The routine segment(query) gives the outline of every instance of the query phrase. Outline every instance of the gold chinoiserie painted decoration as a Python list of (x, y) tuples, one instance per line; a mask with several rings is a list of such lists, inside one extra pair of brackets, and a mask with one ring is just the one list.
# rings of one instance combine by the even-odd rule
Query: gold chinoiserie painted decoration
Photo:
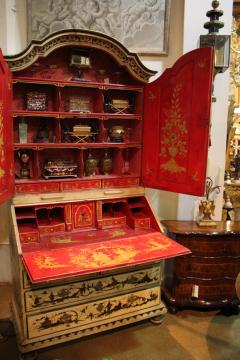
[(159, 244), (156, 240), (156, 238), (149, 238), (149, 243), (148, 248), (150, 251), (161, 250), (159, 249), (163, 250), (167, 249), (170, 245), (171, 247), (171, 240), (167, 239), (161, 239), (161, 241), (165, 243), (161, 244)]
[(112, 231), (109, 231), (109, 236), (113, 237), (112, 238), (126, 235), (126, 231), (122, 230), (116, 230)]
[[(124, 261), (133, 259), (137, 254), (137, 250), (130, 246), (119, 247), (118, 249), (111, 249), (107, 246), (103, 246), (95, 250), (88, 250), (82, 251), (78, 254), (70, 254), (70, 262), (75, 265), (79, 265), (82, 268), (86, 267), (87, 268), (90, 266), (94, 268), (99, 268), (97, 267), (106, 265), (111, 266), (117, 265)], [(109, 249), (111, 251), (109, 254)]]
[(183, 85), (177, 84), (174, 89), (171, 101), (171, 106), (170, 110), (165, 110), (166, 119), (164, 124), (161, 130), (163, 135), (161, 142), (161, 150), (160, 157), (166, 157), (166, 162), (162, 163), (160, 167), (165, 170), (172, 173), (179, 173), (186, 172), (186, 167), (185, 167), (177, 163), (177, 156), (185, 157), (187, 153), (187, 127), (186, 122), (183, 118), (181, 113), (180, 98), (179, 100), (181, 90)]
[(69, 266), (64, 264), (59, 264), (54, 257), (47, 256), (41, 255), (42, 256), (37, 256), (35, 259), (35, 263), (38, 268), (41, 269), (51, 269), (63, 267)]

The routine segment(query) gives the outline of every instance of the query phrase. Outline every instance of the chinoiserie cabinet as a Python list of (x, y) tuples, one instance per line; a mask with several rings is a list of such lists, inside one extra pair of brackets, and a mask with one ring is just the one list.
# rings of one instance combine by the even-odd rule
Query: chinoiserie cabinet
[(167, 230), (169, 235), (179, 243), (185, 246), (191, 250), (191, 254), (182, 257), (177, 259), (166, 261), (165, 274), (162, 291), (170, 310), (175, 311), (179, 308), (190, 306), (196, 308), (225, 308), (225, 310), (237, 310), (239, 302), (237, 298), (235, 287), (236, 278), (240, 270), (240, 222), (228, 222), (218, 221), (216, 227), (198, 227), (195, 222), (189, 221), (163, 221), (163, 225)]
[(34, 41), (20, 54), (0, 58), (0, 201), (12, 198), (12, 256), (14, 280), (14, 293), (12, 308), (21, 352), (23, 353), (163, 314), (165, 309), (161, 299), (162, 259), (187, 254), (189, 250), (163, 234), (145, 195), (145, 186), (190, 194), (200, 195), (204, 192), (209, 132), (213, 53), (212, 48), (201, 48), (186, 54), (154, 81), (148, 83), (149, 78), (156, 73), (148, 69), (142, 64), (136, 54), (131, 53), (117, 41), (105, 35), (88, 31), (72, 30), (56, 33), (41, 41)]

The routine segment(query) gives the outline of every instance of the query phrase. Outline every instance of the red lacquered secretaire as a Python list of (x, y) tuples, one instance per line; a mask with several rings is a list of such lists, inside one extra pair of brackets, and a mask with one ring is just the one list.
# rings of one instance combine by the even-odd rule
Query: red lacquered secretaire
[(131, 53), (117, 41), (103, 34), (86, 31), (71, 30), (56, 33), (41, 41), (34, 41), (20, 55), (1, 57), (0, 118), (0, 171), (1, 201), (12, 198), (12, 254), (14, 281), (14, 297), (12, 305), (21, 352), (26, 352), (159, 315), (164, 312), (160, 290), (162, 259), (186, 254), (188, 249), (168, 238), (162, 232), (144, 193), (144, 186), (189, 194), (202, 195), (204, 191), (209, 132), (213, 54), (211, 48), (201, 48), (184, 55), (171, 69), (167, 69), (157, 80), (147, 83), (154, 72), (146, 68), (135, 54)]

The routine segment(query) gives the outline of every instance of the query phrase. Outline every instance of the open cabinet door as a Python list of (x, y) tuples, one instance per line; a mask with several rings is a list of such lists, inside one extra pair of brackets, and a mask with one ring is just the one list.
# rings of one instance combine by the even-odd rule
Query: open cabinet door
[(0, 203), (2, 203), (13, 196), (14, 182), (13, 159), (13, 134), (11, 110), (12, 93), (11, 86), (11, 74), (6, 63), (1, 51), (0, 49)]
[(212, 84), (213, 60), (213, 49), (209, 47), (197, 49), (184, 55), (176, 62), (172, 68), (168, 69), (155, 81), (146, 85), (144, 95), (144, 123), (142, 180), (145, 187), (154, 188), (181, 193), (196, 195), (203, 195), (205, 187), (206, 168), (209, 138), (210, 113)]

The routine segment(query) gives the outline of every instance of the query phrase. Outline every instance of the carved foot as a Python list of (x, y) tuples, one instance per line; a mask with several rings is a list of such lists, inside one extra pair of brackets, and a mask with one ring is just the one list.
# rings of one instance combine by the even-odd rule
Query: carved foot
[(232, 304), (225, 306), (222, 310), (222, 314), (226, 316), (237, 315), (239, 314), (239, 308), (238, 304), (232, 303)]
[(174, 314), (176, 314), (178, 312), (178, 308), (174, 305), (169, 305), (168, 308), (169, 313)]
[(164, 315), (160, 315), (152, 318), (150, 318), (150, 321), (152, 324), (159, 325), (163, 322), (164, 318)]

